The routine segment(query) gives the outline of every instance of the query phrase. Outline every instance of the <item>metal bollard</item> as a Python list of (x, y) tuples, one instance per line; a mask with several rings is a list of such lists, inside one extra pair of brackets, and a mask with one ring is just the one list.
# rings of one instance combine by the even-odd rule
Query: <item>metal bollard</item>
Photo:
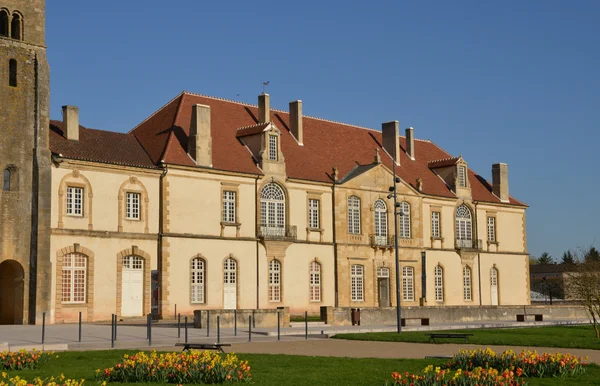
[(111, 314), (111, 348), (114, 348), (114, 314)]
[(149, 346), (153, 345), (152, 344), (152, 336), (151, 319), (151, 314), (148, 314), (148, 326)]
[(118, 340), (117, 337), (117, 328), (118, 316), (116, 313), (114, 316), (114, 337), (115, 341)]
[(238, 310), (234, 309), (234, 336), (237, 336), (237, 311)]
[(179, 340), (181, 333), (180, 335), (181, 331), (180, 332), (181, 328), (181, 316), (182, 315), (178, 314), (178, 321), (177, 325), (178, 331), (178, 338)]
[(308, 339), (308, 314), (306, 310), (305, 313), (305, 339)]
[(209, 337), (210, 333), (210, 310), (207, 310), (207, 335), (205, 336)]
[(186, 315), (184, 323), (185, 337), (185, 342), (187, 345), (188, 341), (188, 318)]
[(43, 312), (42, 329), (42, 336), (41, 343), (44, 344), (45, 340), (45, 324), (46, 314), (47, 313)]
[(82, 340), (82, 312), (79, 312), (79, 317), (78, 334), (78, 341), (81, 342)]
[(174, 307), (174, 318), (178, 317), (177, 316), (177, 304), (175, 304)]
[(217, 316), (217, 343), (220, 343), (220, 316)]
[(252, 316), (249, 316), (249, 342), (251, 342), (252, 326)]
[(277, 340), (280, 341), (280, 313), (278, 310), (277, 315)]

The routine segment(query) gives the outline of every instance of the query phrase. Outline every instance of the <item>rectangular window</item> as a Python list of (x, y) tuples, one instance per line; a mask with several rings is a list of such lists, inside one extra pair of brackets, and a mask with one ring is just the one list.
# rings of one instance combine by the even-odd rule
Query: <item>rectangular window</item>
[(310, 199), (308, 200), (309, 206), (309, 228), (315, 229), (319, 229), (320, 227), (319, 214), (319, 207), (320, 201), (316, 199)]
[(223, 191), (223, 204), (222, 221), (226, 223), (236, 223), (236, 191)]
[(463, 267), (463, 297), (465, 301), (471, 301), (472, 299), (471, 284), (471, 271), (469, 267)]
[(280, 272), (281, 274), (280, 264), (277, 260), (273, 260), (270, 264), (269, 277), (269, 302), (280, 302), (281, 298), (280, 277), (281, 279)]
[(441, 213), (439, 212), (432, 212), (431, 215), (431, 237), (436, 238), (440, 238), (440, 221)]
[(444, 297), (443, 296), (443, 271), (441, 267), (440, 266), (436, 266), (434, 272), (434, 276), (435, 296), (435, 300), (438, 302), (443, 302)]
[(360, 234), (360, 199), (355, 196), (351, 196), (348, 200), (348, 232), (352, 234)]
[(401, 238), (411, 238), (411, 210), (409, 202), (401, 202), (400, 205), (400, 235)]
[(66, 209), (68, 215), (79, 216), (83, 216), (83, 188), (75, 187), (67, 187), (67, 202)]
[(315, 261), (313, 261), (310, 266), (310, 302), (321, 302), (321, 279), (320, 264)]
[(278, 157), (278, 140), (277, 136), (273, 135), (269, 135), (269, 160), (277, 161)]
[(458, 176), (459, 186), (464, 187), (468, 186), (467, 185), (467, 176), (466, 167), (464, 166), (458, 166)]
[(86, 295), (86, 266), (87, 260), (86, 256), (79, 254), (68, 254), (63, 257), (62, 278), (62, 303), (85, 303)]
[(141, 197), (140, 193), (128, 192), (126, 194), (126, 219), (140, 220), (140, 197)]
[(199, 258), (194, 258), (191, 263), (191, 302), (193, 303), (200, 304), (205, 303), (204, 288), (205, 265), (203, 260)]
[(487, 217), (487, 227), (488, 241), (491, 242), (496, 242), (496, 230), (495, 217)]
[(363, 275), (363, 270), (364, 270), (362, 265), (352, 265), (351, 270), (351, 300), (355, 302), (360, 302), (364, 301), (363, 280), (364, 280)]
[(402, 274), (402, 281), (403, 301), (414, 301), (414, 269), (411, 267), (403, 267)]

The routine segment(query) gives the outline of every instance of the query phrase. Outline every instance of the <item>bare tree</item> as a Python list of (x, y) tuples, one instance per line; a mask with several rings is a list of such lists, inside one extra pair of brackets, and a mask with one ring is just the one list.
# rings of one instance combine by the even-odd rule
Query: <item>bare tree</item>
[(600, 338), (600, 261), (590, 260), (573, 266), (573, 272), (569, 272), (566, 279), (565, 290), (569, 297), (579, 300), (586, 310), (595, 331), (596, 338)]

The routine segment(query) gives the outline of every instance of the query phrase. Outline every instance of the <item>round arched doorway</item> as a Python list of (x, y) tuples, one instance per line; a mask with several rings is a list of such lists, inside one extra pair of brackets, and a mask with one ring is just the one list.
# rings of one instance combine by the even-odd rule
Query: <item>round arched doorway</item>
[(23, 324), (24, 281), (24, 270), (20, 263), (14, 260), (5, 260), (0, 265), (0, 324)]

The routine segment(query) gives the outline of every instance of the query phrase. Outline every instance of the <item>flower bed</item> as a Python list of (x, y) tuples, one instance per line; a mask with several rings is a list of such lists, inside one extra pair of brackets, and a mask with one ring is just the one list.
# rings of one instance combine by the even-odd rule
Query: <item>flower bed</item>
[(507, 370), (500, 372), (495, 369), (485, 369), (478, 367), (470, 371), (459, 369), (455, 371), (438, 367), (434, 368), (431, 364), (423, 370), (423, 374), (417, 375), (406, 372), (403, 375), (395, 372), (391, 375), (395, 385), (430, 386), (518, 386), (525, 385), (524, 379), (516, 378), (514, 372)]
[(30, 351), (23, 350), (16, 352), (4, 352), (0, 353), (0, 370), (14, 370), (35, 369), (48, 362), (50, 358), (54, 355), (54, 352), (46, 353), (34, 350)]
[(251, 378), (250, 368), (246, 361), (241, 361), (233, 354), (228, 354), (224, 356), (212, 352), (191, 350), (182, 352), (158, 354), (154, 351), (149, 354), (140, 352), (132, 356), (125, 355), (122, 361), (110, 368), (96, 370), (96, 379), (101, 382), (148, 382), (184, 384), (188, 383), (202, 383), (209, 384), (222, 383), (249, 382)]
[(82, 386), (84, 382), (84, 379), (78, 380), (71, 379), (67, 379), (61, 374), (58, 378), (53, 377), (42, 379), (38, 377), (30, 381), (29, 381), (18, 376), (13, 377), (9, 377), (4, 371), (0, 375), (0, 386)]
[(501, 369), (508, 369), (514, 371), (517, 376), (530, 377), (558, 377), (575, 376), (583, 373), (587, 364), (583, 358), (574, 356), (570, 354), (554, 353), (555, 354), (544, 353), (540, 355), (535, 351), (523, 351), (518, 354), (511, 350), (506, 351), (501, 354), (497, 354), (492, 350), (488, 348), (485, 350), (481, 349), (469, 351), (460, 351), (459, 354), (455, 355), (452, 362), (448, 364), (448, 368), (457, 369), (471, 370), (477, 367)]

